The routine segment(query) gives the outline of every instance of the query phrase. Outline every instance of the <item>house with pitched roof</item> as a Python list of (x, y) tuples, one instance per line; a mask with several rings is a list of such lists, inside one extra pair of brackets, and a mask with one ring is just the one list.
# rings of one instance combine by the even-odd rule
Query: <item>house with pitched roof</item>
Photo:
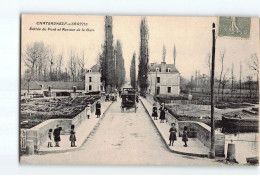
[(149, 65), (148, 78), (149, 84), (148, 91), (149, 93), (154, 95), (155, 93), (156, 95), (163, 94), (174, 95), (178, 96), (180, 93), (180, 74), (178, 70), (176, 68), (174, 64), (168, 64), (164, 61), (160, 64), (154, 63), (150, 63)]
[(102, 85), (101, 76), (101, 71), (100, 66), (101, 65), (97, 64), (93, 66), (92, 66), (87, 72), (85, 75), (85, 92), (103, 91), (104, 91), (104, 86)]

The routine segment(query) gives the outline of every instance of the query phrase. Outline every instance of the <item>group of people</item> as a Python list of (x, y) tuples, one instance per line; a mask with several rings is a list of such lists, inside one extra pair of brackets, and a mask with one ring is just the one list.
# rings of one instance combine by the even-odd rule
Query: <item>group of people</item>
[[(101, 105), (100, 101), (97, 101), (96, 106), (95, 114), (97, 117), (98, 119), (100, 117), (101, 113)], [(86, 109), (86, 113), (87, 119), (90, 119), (91, 113), (91, 105), (92, 104), (88, 103)]]
[[(52, 145), (53, 141), (55, 142), (55, 147), (60, 147), (59, 143), (61, 140), (60, 136), (62, 128), (57, 123), (55, 130), (54, 128), (54, 132), (52, 129), (49, 129), (48, 134), (48, 148), (50, 147), (54, 147)], [(69, 140), (71, 143), (71, 147), (76, 147), (76, 138), (75, 125), (71, 125), (71, 128)], [(96, 113), (97, 118), (99, 118), (101, 114), (101, 106), (100, 101), (97, 101), (96, 106), (96, 110), (95, 115)], [(91, 111), (91, 104), (88, 103), (86, 109), (86, 114), (88, 119), (90, 119)]]
[[(60, 147), (59, 143), (61, 140), (60, 135), (62, 128), (63, 127), (61, 127), (57, 124), (55, 129), (54, 130), (52, 135), (52, 129), (49, 129), (48, 136), (48, 149), (49, 147), (53, 147), (52, 144), (54, 139), (55, 145), (55, 147)], [(71, 126), (70, 136), (69, 139), (71, 143), (71, 147), (76, 147), (75, 141), (76, 143), (76, 136), (75, 127), (76, 126), (72, 125)]]
[[(174, 141), (178, 140), (177, 139), (177, 135), (176, 137), (177, 132), (176, 125), (175, 123), (171, 123), (171, 127), (169, 131), (170, 132), (169, 139), (169, 146), (173, 146)], [(167, 124), (167, 122), (168, 122), (165, 116), (167, 109), (165, 107), (164, 103), (162, 103), (159, 109), (160, 113), (159, 120), (160, 118), (160, 123), (164, 123), (165, 119)], [(188, 127), (186, 126), (184, 126), (182, 137), (182, 141), (184, 142), (184, 147), (187, 147), (188, 135)], [(157, 120), (158, 116), (157, 105), (156, 101), (153, 105), (152, 116), (155, 119), (153, 120)]]
[[(162, 103), (159, 109), (160, 113), (159, 120), (160, 118), (160, 123), (164, 123), (165, 117), (165, 113), (167, 112), (167, 108), (166, 110), (164, 103)], [(156, 101), (153, 105), (152, 116), (154, 119), (155, 120), (157, 120), (158, 116), (157, 105)], [(166, 121), (167, 123), (167, 120)]]

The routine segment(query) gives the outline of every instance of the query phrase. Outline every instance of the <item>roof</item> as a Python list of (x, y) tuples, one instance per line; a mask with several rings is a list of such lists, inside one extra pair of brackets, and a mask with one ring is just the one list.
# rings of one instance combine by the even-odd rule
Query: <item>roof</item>
[[(101, 65), (97, 64), (95, 65), (90, 68), (92, 71), (93, 72), (100, 72), (100, 66)], [(89, 70), (88, 71), (89, 73)]]
[[(156, 71), (156, 67), (157, 68), (161, 69), (162, 65), (163, 64), (151, 63), (149, 65), (149, 71), (151, 72), (155, 72)], [(171, 73), (179, 73), (179, 72), (174, 65), (175, 64), (164, 64), (166, 65), (166, 69), (169, 68), (171, 69)]]
[[(43, 87), (44, 89), (48, 89), (48, 85), (50, 85), (52, 89), (68, 90), (72, 90), (73, 86), (76, 86), (78, 90), (83, 90), (85, 89), (85, 85), (84, 81), (78, 82), (72, 82), (54, 81), (31, 81), (29, 85), (29, 89), (32, 90), (41, 90), (41, 85), (45, 86)], [(25, 81), (21, 81), (21, 90), (27, 90), (28, 86), (27, 82)]]

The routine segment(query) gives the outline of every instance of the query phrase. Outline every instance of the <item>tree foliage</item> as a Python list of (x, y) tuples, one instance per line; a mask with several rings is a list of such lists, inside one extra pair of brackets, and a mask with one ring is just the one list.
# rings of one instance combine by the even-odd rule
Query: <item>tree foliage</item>
[(149, 84), (148, 83), (148, 67), (149, 59), (148, 40), (148, 28), (147, 23), (145, 18), (144, 17), (141, 21), (140, 28), (140, 40), (141, 38), (140, 45), (139, 63), (138, 68), (138, 86), (139, 84), (141, 94), (144, 95), (146, 94), (146, 91)]
[(130, 82), (132, 87), (135, 88), (136, 88), (136, 59), (135, 61), (136, 57), (136, 55), (134, 52), (133, 57), (131, 62), (130, 71)]
[(124, 59), (122, 53), (122, 49), (121, 44), (119, 40), (117, 40), (117, 43), (115, 49), (115, 56), (116, 66), (115, 73), (116, 87), (120, 90), (123, 85), (125, 81), (125, 74)]

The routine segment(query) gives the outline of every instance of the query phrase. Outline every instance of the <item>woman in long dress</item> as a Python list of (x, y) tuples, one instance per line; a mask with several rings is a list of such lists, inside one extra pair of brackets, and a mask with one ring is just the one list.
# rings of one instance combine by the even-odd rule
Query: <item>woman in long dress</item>
[(101, 114), (101, 106), (100, 101), (97, 101), (96, 106), (96, 110), (95, 114), (97, 115), (97, 118), (99, 118)]
[(177, 139), (176, 134), (177, 130), (175, 126), (175, 123), (172, 123), (171, 126), (172, 126), (169, 131), (170, 132), (169, 139), (170, 143), (169, 146), (173, 146), (174, 141), (178, 140)]
[(160, 116), (159, 119), (161, 120), (160, 123), (164, 123), (165, 118), (165, 114), (167, 110), (164, 106), (164, 104), (163, 102), (160, 108), (159, 107), (160, 112)]
[(153, 120), (157, 120), (158, 117), (157, 106), (155, 102), (153, 105), (153, 111), (152, 109), (153, 113), (152, 111), (152, 117), (155, 119)]

